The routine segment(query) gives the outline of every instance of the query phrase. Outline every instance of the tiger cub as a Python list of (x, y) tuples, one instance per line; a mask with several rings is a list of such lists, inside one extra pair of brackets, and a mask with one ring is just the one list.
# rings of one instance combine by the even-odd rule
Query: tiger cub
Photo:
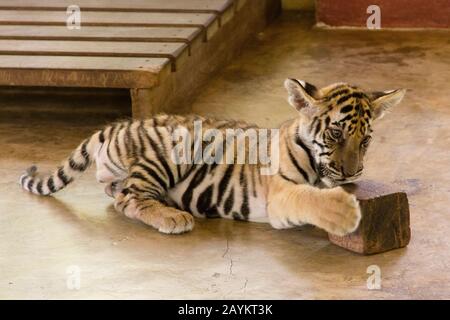
[[(245, 138), (248, 130), (258, 130), (257, 126), (238, 121), (219, 120), (197, 116), (157, 115), (147, 120), (123, 121), (112, 124), (97, 132), (82, 142), (62, 164), (50, 176), (39, 176), (35, 165), (19, 178), (22, 188), (39, 195), (50, 195), (64, 188), (80, 173), (84, 171), (95, 161), (97, 169), (96, 174), (97, 181), (106, 184), (105, 192), (114, 199), (115, 209), (130, 218), (139, 220), (166, 234), (178, 234), (194, 229), (194, 217), (220, 217), (242, 220), (269, 222), (275, 229), (288, 228), (305, 224), (311, 224), (337, 235), (344, 235), (355, 230), (360, 222), (360, 207), (354, 196), (345, 192), (339, 185), (356, 180), (362, 173), (364, 156), (371, 140), (373, 120), (381, 118), (387, 109), (399, 103), (405, 94), (405, 89), (382, 92), (366, 93), (357, 87), (342, 83), (335, 84), (319, 89), (308, 83), (294, 79), (287, 79), (284, 84), (288, 92), (288, 101), (299, 112), (297, 117), (282, 124), (277, 132), (277, 139), (266, 142), (260, 151), (276, 150), (272, 156), (278, 164), (272, 173), (262, 172), (264, 165), (261, 161), (251, 162), (247, 157), (241, 164), (234, 161), (178, 161), (188, 154), (199, 156), (199, 146), (204, 146), (206, 142), (194, 138), (185, 143), (186, 149), (180, 153), (174, 135), (184, 138), (197, 135), (194, 123), (202, 123), (201, 133), (214, 130), (216, 135), (231, 129), (238, 129), (237, 138)], [(223, 160), (225, 155), (218, 156), (224, 141), (215, 138), (209, 154)], [(235, 146), (226, 150), (231, 160), (236, 160)], [(243, 148), (248, 151), (250, 143), (245, 143)]]

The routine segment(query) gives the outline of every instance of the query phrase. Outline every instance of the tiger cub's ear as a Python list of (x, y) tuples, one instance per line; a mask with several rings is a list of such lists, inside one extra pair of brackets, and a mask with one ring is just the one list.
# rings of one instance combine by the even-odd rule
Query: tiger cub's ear
[(398, 90), (393, 90), (381, 92), (375, 92), (371, 94), (371, 100), (372, 110), (374, 114), (374, 119), (378, 119), (382, 118), (387, 110), (400, 103), (406, 93), (406, 89), (396, 89)]
[(316, 110), (315, 104), (316, 106), (317, 101), (315, 97), (318, 91), (316, 87), (306, 82), (299, 80), (289, 78), (285, 80), (284, 85), (288, 92), (288, 102), (298, 111), (310, 114), (314, 113)]

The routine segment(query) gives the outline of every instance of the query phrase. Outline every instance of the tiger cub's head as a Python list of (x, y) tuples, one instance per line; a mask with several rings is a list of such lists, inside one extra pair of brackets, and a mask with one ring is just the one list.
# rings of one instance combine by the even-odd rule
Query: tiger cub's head
[(299, 111), (301, 123), (298, 134), (301, 139), (307, 140), (312, 152), (321, 180), (329, 187), (354, 181), (362, 174), (363, 166), (363, 159), (371, 140), (372, 122), (383, 117), (385, 111), (399, 103), (407, 91), (402, 89), (379, 92), (365, 92), (360, 88), (343, 83), (338, 83), (319, 89), (308, 83), (294, 79), (286, 79), (285, 86), (289, 95), (288, 102)]

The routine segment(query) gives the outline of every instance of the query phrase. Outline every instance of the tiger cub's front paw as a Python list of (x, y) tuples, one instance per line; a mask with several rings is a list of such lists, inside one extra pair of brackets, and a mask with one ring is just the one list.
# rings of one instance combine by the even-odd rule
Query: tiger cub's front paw
[(359, 204), (355, 196), (346, 192), (342, 187), (337, 187), (330, 189), (324, 189), (323, 209), (321, 215), (321, 221), (322, 227), (328, 232), (335, 235), (342, 236), (350, 233), (356, 230), (361, 219), (361, 213)]
[(155, 212), (154, 210), (144, 209), (139, 211), (137, 218), (143, 222), (156, 228), (159, 232), (167, 234), (179, 234), (191, 231), (194, 227), (195, 222), (193, 217), (190, 213), (179, 210), (174, 208), (166, 207)]

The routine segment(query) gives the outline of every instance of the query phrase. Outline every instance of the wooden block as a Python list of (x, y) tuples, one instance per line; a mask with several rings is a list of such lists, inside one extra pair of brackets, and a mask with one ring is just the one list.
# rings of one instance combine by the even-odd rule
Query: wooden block
[(49, 86), (72, 87), (128, 88), (150, 88), (159, 84), (161, 79), (171, 73), (170, 60), (166, 58), (144, 58), (110, 57), (44, 56), (22, 55), (5, 55), (0, 58), (0, 85), (13, 86)]
[(349, 192), (355, 194), (360, 203), (362, 218), (358, 229), (354, 232), (348, 235), (341, 237), (329, 234), (330, 241), (335, 244), (351, 251), (366, 255), (379, 253), (398, 248), (405, 247), (409, 243), (411, 235), (410, 226), (409, 206), (407, 196), (405, 192), (395, 192), (388, 186), (371, 181), (362, 181), (355, 184), (344, 185), (344, 188)]

